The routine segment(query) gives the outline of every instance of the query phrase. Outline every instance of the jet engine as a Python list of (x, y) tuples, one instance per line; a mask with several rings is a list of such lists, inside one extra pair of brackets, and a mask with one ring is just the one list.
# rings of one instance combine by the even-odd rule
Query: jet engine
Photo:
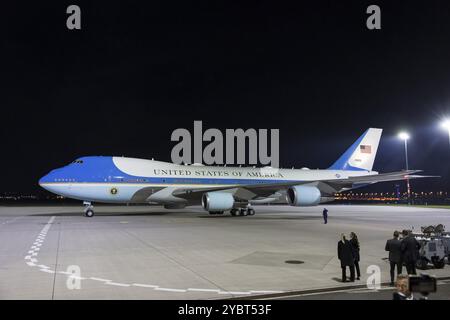
[(202, 206), (205, 210), (210, 212), (223, 211), (229, 210), (233, 208), (234, 203), (234, 199), (232, 194), (224, 192), (209, 192), (202, 195)]
[(318, 205), (321, 201), (321, 192), (317, 187), (313, 186), (291, 186), (287, 191), (287, 200), (290, 206), (313, 206)]

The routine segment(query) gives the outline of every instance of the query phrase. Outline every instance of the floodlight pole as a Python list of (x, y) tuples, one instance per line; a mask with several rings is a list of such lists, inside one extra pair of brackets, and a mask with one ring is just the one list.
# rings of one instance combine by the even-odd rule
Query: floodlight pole
[(450, 146), (450, 127), (447, 128), (448, 131), (449, 141), (448, 140), (449, 144), (449, 148)]
[[(407, 174), (406, 176), (407, 194), (407, 198), (408, 204), (410, 204), (411, 194), (410, 184), (409, 179)], [(407, 140), (409, 139), (404, 139), (405, 156), (406, 164), (406, 169), (408, 172), (409, 168), (408, 157), (408, 153)]]

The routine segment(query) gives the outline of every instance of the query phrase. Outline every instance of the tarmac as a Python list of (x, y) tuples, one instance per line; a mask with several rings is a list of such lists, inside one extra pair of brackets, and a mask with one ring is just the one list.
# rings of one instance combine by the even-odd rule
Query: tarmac
[[(341, 269), (337, 254), (337, 243), (341, 233), (356, 232), (361, 244), (361, 280), (354, 285), (364, 286), (371, 270), (380, 269), (382, 282), (389, 282), (389, 269), (385, 244), (395, 230), (409, 229), (420, 230), (420, 226), (441, 223), (450, 227), (450, 210), (445, 209), (397, 206), (328, 205), (329, 215), (328, 225), (323, 223), (321, 212), (324, 207), (255, 206), (256, 216), (239, 217), (210, 215), (197, 206), (180, 210), (168, 210), (155, 206), (96, 206), (96, 215), (92, 218), (85, 217), (81, 206), (0, 206), (0, 299), (201, 299), (254, 298), (273, 295), (282, 297), (293, 291), (300, 297), (302, 291), (342, 288), (350, 284), (340, 282)], [(430, 269), (423, 272), (440, 277), (450, 277), (450, 264), (441, 269)]]

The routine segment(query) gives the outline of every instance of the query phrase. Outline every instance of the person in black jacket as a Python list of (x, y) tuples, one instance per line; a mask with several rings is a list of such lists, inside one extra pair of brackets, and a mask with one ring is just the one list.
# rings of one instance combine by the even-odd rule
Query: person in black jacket
[(346, 271), (347, 265), (350, 269), (350, 281), (353, 282), (355, 281), (354, 258), (353, 256), (352, 247), (350, 243), (346, 238), (344, 234), (341, 234), (341, 239), (338, 243), (337, 249), (338, 253), (338, 259), (339, 259), (341, 263), (342, 273), (342, 282), (346, 282), (347, 280)]
[(353, 232), (351, 232), (350, 235), (350, 243), (352, 246), (352, 251), (354, 259), (354, 265), (356, 269), (356, 272), (357, 280), (360, 280), (360, 276), (361, 276), (359, 264), (360, 258), (360, 246), (359, 241), (357, 235)]
[(404, 230), (403, 233), (404, 238), (401, 244), (402, 258), (405, 263), (408, 274), (416, 275), (416, 263), (419, 256), (420, 243), (414, 238), (411, 231)]
[(327, 224), (328, 216), (328, 211), (325, 207), (323, 210), (323, 214), (324, 224)]
[(385, 246), (385, 250), (389, 252), (390, 271), (391, 283), (390, 283), (393, 287), (394, 283), (394, 279), (395, 267), (397, 267), (397, 275), (401, 274), (402, 272), (402, 266), (403, 262), (402, 261), (401, 240), (399, 240), (399, 232), (394, 230), (393, 239), (388, 239)]

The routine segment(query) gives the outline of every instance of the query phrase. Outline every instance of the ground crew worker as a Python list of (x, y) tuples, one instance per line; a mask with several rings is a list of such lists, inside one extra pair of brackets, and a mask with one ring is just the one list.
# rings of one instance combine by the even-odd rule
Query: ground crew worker
[(328, 215), (328, 211), (325, 207), (323, 210), (323, 214), (324, 224), (327, 224)]

